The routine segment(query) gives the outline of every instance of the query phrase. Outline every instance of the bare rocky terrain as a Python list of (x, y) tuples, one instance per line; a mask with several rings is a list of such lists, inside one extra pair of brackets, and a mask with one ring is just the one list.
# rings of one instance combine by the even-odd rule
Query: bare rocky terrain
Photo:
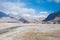
[(32, 23), (30, 24), (16, 23), (0, 23), (0, 40), (60, 40), (60, 24), (36, 24)]

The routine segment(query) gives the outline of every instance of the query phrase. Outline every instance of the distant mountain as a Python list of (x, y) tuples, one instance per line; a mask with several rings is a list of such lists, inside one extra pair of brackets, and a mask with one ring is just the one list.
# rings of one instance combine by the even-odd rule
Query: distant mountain
[(29, 22), (29, 21), (25, 19), (23, 17), (18, 20), (24, 23)]
[(11, 18), (9, 17), (4, 17), (0, 19), (0, 23), (19, 23), (19, 21)]
[(20, 22), (18, 21), (15, 19), (13, 19), (15, 18), (3, 12), (0, 12), (0, 23), (9, 22), (10, 23), (11, 22), (13, 23)]
[(23, 22), (21, 23), (25, 22), (29, 22), (27, 20), (22, 17), (20, 17), (20, 19), (15, 18), (15, 17), (10, 15), (3, 12), (0, 12), (0, 22), (5, 22), (3, 21), (9, 22), (7, 21), (12, 22), (16, 22), (14, 21), (19, 22)]
[(0, 18), (7, 17), (9, 17), (14, 19), (14, 17), (7, 14), (3, 12), (0, 12)]
[(60, 22), (60, 9), (59, 11), (52, 13), (45, 19), (42, 21), (51, 21), (56, 22)]
[(5, 17), (9, 16), (8, 15), (2, 12), (0, 12), (0, 18)]
[(17, 15), (7, 14), (3, 12), (0, 12), (0, 22), (16, 22), (14, 21), (18, 22), (27, 23), (31, 22), (29, 23), (38, 22), (42, 21), (43, 17), (37, 17), (25, 16), (20, 15), (19, 17), (18, 15), (16, 16)]

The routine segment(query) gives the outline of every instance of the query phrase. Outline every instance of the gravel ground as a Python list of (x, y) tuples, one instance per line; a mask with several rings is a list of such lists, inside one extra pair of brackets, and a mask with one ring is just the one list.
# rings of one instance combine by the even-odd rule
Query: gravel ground
[[(3, 32), (2, 34), (0, 34), (0, 40), (60, 40), (60, 24), (20, 24), (19, 22), (18, 24), (10, 24), (10, 25), (16, 25), (16, 26), (12, 26), (13, 27), (13, 30), (12, 29), (10, 29), (11, 27), (6, 26), (6, 28), (4, 27), (2, 28), (2, 29), (0, 28), (0, 32), (1, 32), (1, 30), (3, 30), (4, 31), (3, 28), (4, 28), (5, 30), (7, 30), (8, 32), (5, 33)], [(20, 25), (20, 27), (17, 26)], [(7, 29), (9, 28), (9, 31)], [(6, 23), (5, 25), (7, 25)], [(0, 24), (0, 25), (2, 25)], [(6, 28), (7, 28), (7, 29)]]

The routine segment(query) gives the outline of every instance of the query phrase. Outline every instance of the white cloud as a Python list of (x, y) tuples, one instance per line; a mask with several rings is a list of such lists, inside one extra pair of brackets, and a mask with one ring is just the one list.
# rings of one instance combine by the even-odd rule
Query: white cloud
[(53, 0), (57, 3), (60, 3), (60, 0)]
[(6, 13), (14, 16), (15, 18), (15, 15), (18, 20), (20, 17), (21, 16), (25, 17), (29, 19), (35, 19), (42, 18), (38, 20), (40, 20), (46, 18), (48, 14), (49, 13), (45, 11), (44, 13), (44, 11), (40, 12), (39, 11), (39, 15), (33, 15), (35, 12), (35, 10), (31, 8), (25, 8), (26, 4), (21, 2), (4, 2), (0, 3), (0, 9), (1, 7), (0, 11), (2, 11)]
[[(38, 15), (33, 15), (33, 16), (32, 15), (28, 15), (28, 14), (24, 15), (25, 17), (30, 18), (30, 20), (33, 19), (33, 22), (34, 20), (41, 21), (45, 19), (49, 15), (47, 11), (41, 11), (41, 12), (40, 11)], [(27, 15), (27, 16), (26, 16)]]
[(34, 17), (39, 19), (41, 22), (43, 20), (49, 15), (47, 11), (43, 11), (39, 12), (39, 15), (35, 16)]
[(19, 15), (28, 14), (33, 15), (35, 12), (35, 10), (31, 8), (24, 8), (26, 4), (21, 2), (2, 2), (4, 3), (0, 3), (1, 4), (0, 7), (1, 8), (0, 11), (2, 11), (8, 14), (18, 15), (19, 17)]
[(43, 12), (39, 12), (39, 16), (41, 17), (45, 17), (45, 18), (49, 15), (47, 11), (41, 11)]
[(26, 14), (21, 15), (25, 17), (30, 17), (32, 15)]

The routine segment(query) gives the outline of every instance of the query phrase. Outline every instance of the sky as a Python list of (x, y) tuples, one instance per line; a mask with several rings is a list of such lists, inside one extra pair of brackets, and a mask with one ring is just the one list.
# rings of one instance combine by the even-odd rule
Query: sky
[(17, 16), (15, 15), (22, 16), (20, 15), (25, 16), (32, 16), (37, 17), (35, 16), (41, 17), (45, 17), (49, 15), (49, 14), (54, 12), (60, 10), (60, 0), (0, 0), (0, 11), (7, 13), (5, 14), (9, 14), (12, 15), (10, 14)]

